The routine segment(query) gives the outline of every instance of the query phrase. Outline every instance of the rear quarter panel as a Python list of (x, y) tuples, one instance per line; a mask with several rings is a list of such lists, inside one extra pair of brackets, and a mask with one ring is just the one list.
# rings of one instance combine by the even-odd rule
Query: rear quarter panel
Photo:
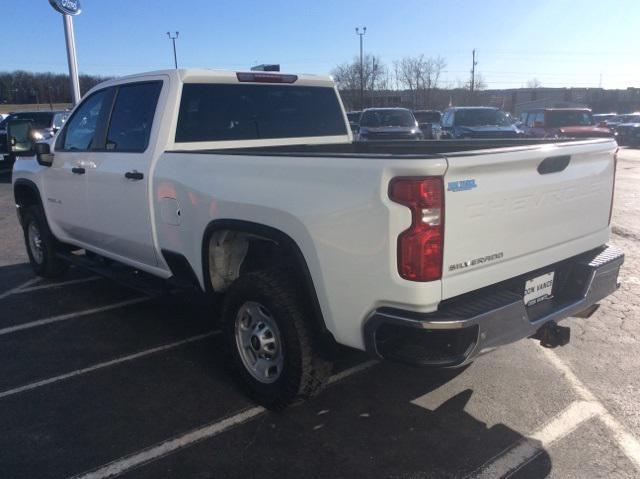
[(445, 159), (410, 160), (307, 157), (277, 157), (168, 152), (161, 157), (156, 166), (153, 189), (154, 202), (164, 198), (176, 198), (181, 212), (179, 225), (168, 224), (160, 215), (160, 208), (154, 209), (160, 248), (184, 253), (200, 281), (205, 281), (201, 259), (204, 230), (211, 221), (219, 219), (235, 219), (265, 225), (282, 231), (297, 243), (308, 265), (326, 325), (340, 343), (363, 349), (361, 325), (364, 320), (373, 309), (381, 305), (392, 305), (427, 311), (435, 309), (440, 300), (441, 286), (439, 281), (426, 284), (405, 281), (397, 275), (396, 254), (396, 241), (398, 234), (410, 225), (409, 209), (389, 201), (387, 194), (388, 182), (393, 176), (416, 175), (443, 175), (446, 168)]

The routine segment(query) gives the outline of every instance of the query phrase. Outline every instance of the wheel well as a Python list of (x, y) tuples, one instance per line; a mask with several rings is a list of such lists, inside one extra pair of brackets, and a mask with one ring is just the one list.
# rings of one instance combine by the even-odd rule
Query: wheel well
[[(313, 281), (303, 254), (294, 240), (283, 232), (274, 228), (255, 223), (235, 220), (216, 220), (210, 224), (205, 231), (202, 247), (203, 280), (207, 291), (222, 292), (238, 277), (247, 272), (278, 267), (288, 267), (303, 286), (312, 306), (312, 318), (313, 325), (324, 343), (326, 338), (332, 345), (335, 341), (326, 328)], [(215, 265), (215, 270), (211, 270), (211, 264)]]
[(14, 187), (14, 195), (15, 203), (18, 207), (19, 217), (21, 221), (25, 209), (31, 206), (38, 205), (42, 205), (40, 195), (36, 186), (32, 182), (25, 180), (18, 180)]

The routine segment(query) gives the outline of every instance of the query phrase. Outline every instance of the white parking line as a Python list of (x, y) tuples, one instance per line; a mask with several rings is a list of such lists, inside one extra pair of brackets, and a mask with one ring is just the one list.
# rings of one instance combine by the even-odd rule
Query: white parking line
[(142, 297), (115, 303), (110, 305), (61, 315), (12, 326), (0, 329), (0, 336), (31, 328), (50, 324), (76, 318), (81, 316), (90, 315), (143, 302), (150, 300), (152, 298)]
[(217, 330), (203, 334), (187, 338), (183, 340), (167, 344), (154, 348), (142, 351), (105, 362), (99, 363), (92, 366), (77, 370), (57, 376), (31, 383), (5, 391), (0, 392), (0, 399), (17, 394), (62, 381), (98, 370), (147, 356), (179, 347), (183, 345), (204, 339), (220, 333), (221, 332)]
[[(169, 454), (198, 442), (218, 435), (235, 426), (242, 424), (263, 414), (267, 410), (260, 406), (256, 406), (219, 421), (194, 430), (136, 453), (111, 462), (93, 471), (75, 476), (72, 479), (103, 479), (119, 475), (133, 468), (159, 459)], [(369, 361), (346, 370), (333, 376), (329, 380), (329, 385), (334, 383), (374, 365), (376, 361)]]
[(4, 298), (17, 293), (21, 291), (22, 289), (27, 287), (38, 282), (42, 278), (33, 278), (29, 280), (18, 286), (6, 291), (5, 292), (0, 294), (0, 299), (4, 299)]
[(18, 294), (40, 290), (71, 285), (76, 284), (87, 282), (95, 281), (99, 279), (104, 279), (100, 276), (89, 276), (91, 277), (82, 278), (61, 282), (53, 283), (49, 283), (32, 287), (28, 287), (22, 288), (12, 293), (13, 294)]
[(542, 428), (529, 437), (524, 439), (501, 453), (483, 465), (467, 477), (475, 479), (485, 479), (502, 478), (517, 471), (540, 453), (543, 448), (547, 448), (560, 439), (570, 434), (586, 421), (602, 413), (602, 408), (592, 402), (584, 401), (576, 401)]
[(618, 445), (639, 471), (640, 469), (640, 443), (635, 436), (628, 431), (625, 426), (612, 416), (597, 398), (578, 378), (573, 372), (553, 351), (543, 348), (543, 352), (552, 365), (562, 373), (575, 391), (583, 400), (591, 402), (600, 407), (602, 412), (599, 414), (599, 418), (608, 428), (612, 433)]
[(588, 419), (595, 418), (600, 419), (613, 435), (614, 440), (638, 470), (640, 470), (640, 442), (618, 421), (611, 415), (597, 398), (577, 377), (571, 370), (554, 352), (549, 349), (542, 348), (543, 353), (549, 361), (565, 378), (580, 399), (572, 404), (553, 420), (528, 438), (524, 439), (496, 456), (482, 466), (467, 477), (477, 479), (504, 477), (510, 475), (523, 467), (553, 443), (565, 437), (575, 430)]

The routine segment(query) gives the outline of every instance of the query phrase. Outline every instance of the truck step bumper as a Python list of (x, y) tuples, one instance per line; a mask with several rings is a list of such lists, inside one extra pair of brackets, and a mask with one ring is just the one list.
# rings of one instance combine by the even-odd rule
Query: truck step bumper
[[(624, 261), (623, 251), (611, 246), (605, 246), (533, 272), (441, 302), (439, 309), (431, 313), (419, 313), (391, 308), (379, 308), (372, 313), (364, 324), (364, 337), (366, 349), (372, 356), (425, 366), (442, 367), (462, 366), (470, 362), (476, 357), (500, 346), (535, 335), (538, 330), (550, 321), (558, 321), (571, 316), (584, 316), (596, 303), (617, 290), (619, 270)], [(529, 307), (525, 306), (523, 299), (525, 281), (551, 270), (556, 271), (556, 278), (552, 298)]]

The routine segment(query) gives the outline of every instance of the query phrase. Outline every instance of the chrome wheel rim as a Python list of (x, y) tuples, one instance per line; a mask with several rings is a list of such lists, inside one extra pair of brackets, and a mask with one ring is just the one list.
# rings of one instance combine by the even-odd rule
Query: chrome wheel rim
[(28, 234), (29, 246), (32, 256), (34, 260), (37, 264), (42, 264), (44, 260), (44, 254), (42, 245), (42, 241), (39, 229), (35, 223), (31, 222), (28, 227)]
[(235, 334), (236, 344), (240, 357), (245, 368), (255, 379), (262, 383), (267, 384), (275, 382), (281, 375), (284, 362), (284, 353), (282, 347), (282, 341), (279, 329), (269, 310), (261, 304), (256, 302), (246, 302), (239, 308), (235, 321)]

